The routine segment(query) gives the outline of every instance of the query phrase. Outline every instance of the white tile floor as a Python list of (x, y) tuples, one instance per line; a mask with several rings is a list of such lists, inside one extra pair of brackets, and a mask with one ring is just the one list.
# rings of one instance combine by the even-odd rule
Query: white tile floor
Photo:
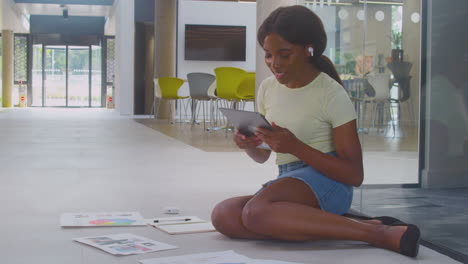
[[(146, 217), (163, 216), (162, 208), (169, 205), (178, 206), (184, 215), (196, 215), (207, 219), (213, 207), (217, 202), (230, 196), (250, 194), (256, 191), (262, 183), (275, 176), (276, 168), (272, 161), (262, 165), (253, 164), (243, 153), (207, 153), (191, 147), (106, 109), (63, 109), (34, 108), (30, 109), (9, 109), (0, 111), (0, 200), (3, 206), (0, 233), (2, 237), (0, 244), (0, 263), (10, 264), (23, 263), (47, 264), (64, 263), (136, 263), (140, 259), (232, 249), (253, 258), (265, 258), (306, 263), (457, 263), (423, 246), (417, 259), (411, 259), (389, 251), (375, 248), (359, 242), (328, 241), (324, 242), (292, 243), (265, 241), (249, 241), (228, 239), (217, 233), (170, 236), (149, 227), (117, 228), (62, 229), (59, 225), (59, 214), (65, 212), (88, 211), (138, 210)], [(95, 249), (71, 241), (73, 237), (110, 234), (128, 232), (176, 245), (180, 249), (134, 256), (116, 257)]]

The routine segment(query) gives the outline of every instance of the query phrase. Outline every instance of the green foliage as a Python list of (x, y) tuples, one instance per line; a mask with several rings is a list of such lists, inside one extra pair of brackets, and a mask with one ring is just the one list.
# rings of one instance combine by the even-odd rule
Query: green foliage
[(347, 73), (351, 74), (356, 75), (355, 69), (356, 65), (356, 61), (354, 56), (350, 53), (345, 53), (344, 56), (345, 62), (345, 66)]
[(335, 64), (337, 64), (337, 69), (338, 73), (343, 74), (357, 75), (356, 74), (355, 69), (356, 65), (356, 61), (355, 57), (352, 53), (346, 52), (341, 53), (338, 49), (335, 54), (336, 54), (335, 58), (336, 58)]
[(397, 31), (393, 30), (390, 37), (391, 42), (392, 46), (392, 49), (401, 49), (402, 47), (402, 40), (403, 36), (401, 31)]
[[(56, 50), (52, 51), (51, 49), (46, 49), (46, 69), (52, 69), (59, 70), (62, 72), (66, 72), (66, 58), (65, 49), (61, 50)], [(88, 50), (74, 50), (69, 53), (69, 68), (79, 70), (86, 70), (86, 75), (89, 67), (89, 54)], [(36, 60), (38, 64), (41, 61)], [(80, 74), (79, 72), (74, 74)]]

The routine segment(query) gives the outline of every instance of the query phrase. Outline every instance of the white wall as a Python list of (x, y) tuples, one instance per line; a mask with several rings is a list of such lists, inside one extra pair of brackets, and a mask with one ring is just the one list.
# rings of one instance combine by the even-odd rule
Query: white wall
[(0, 1), (0, 30), (3, 29), (3, 1)]
[(2, 24), (1, 22), (2, 29), (11, 30), (15, 33), (29, 33), (29, 21), (21, 13), (15, 6), (15, 2), (12, 0), (0, 0), (2, 3), (2, 9), (1, 7), (2, 14), (1, 19), (2, 17)]
[(115, 29), (116, 51), (115, 88), (115, 94), (116, 108), (120, 113), (122, 115), (134, 115), (134, 30), (134, 0), (117, 0), (114, 2), (115, 8)]
[[(228, 66), (241, 68), (248, 71), (256, 71), (256, 3), (236, 2), (206, 1), (197, 1), (183, 0), (179, 2), (178, 20), (177, 67), (177, 77), (185, 79), (187, 74), (191, 72), (204, 72), (213, 74), (216, 67)], [(184, 60), (185, 24), (229, 25), (235, 25), (246, 26), (246, 61), (188, 61)], [(180, 90), (179, 95), (189, 95), (187, 83)]]
[(104, 34), (108, 36), (114, 36), (115, 34), (116, 28), (115, 30), (116, 24), (115, 20), (116, 14), (116, 5), (114, 4), (111, 9), (109, 13), (109, 15), (106, 19), (106, 22), (104, 28)]

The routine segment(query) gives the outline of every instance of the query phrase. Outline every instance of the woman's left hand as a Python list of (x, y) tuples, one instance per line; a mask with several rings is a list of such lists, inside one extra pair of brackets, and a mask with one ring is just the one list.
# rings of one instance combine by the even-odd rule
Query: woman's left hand
[(257, 128), (255, 134), (259, 138), (264, 142), (269, 145), (272, 150), (279, 153), (293, 153), (297, 148), (301, 142), (292, 132), (285, 128), (279, 126), (272, 122), (273, 131), (265, 128)]

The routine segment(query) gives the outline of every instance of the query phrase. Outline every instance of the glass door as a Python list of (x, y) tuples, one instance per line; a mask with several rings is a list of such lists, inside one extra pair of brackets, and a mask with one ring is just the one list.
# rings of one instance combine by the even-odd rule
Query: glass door
[(102, 96), (102, 52), (100, 46), (45, 45), (43, 44), (34, 44), (32, 47), (33, 52), (32, 61), (32, 106), (53, 107), (102, 107), (103, 103)]
[(88, 46), (68, 46), (68, 106), (77, 107), (90, 107), (90, 98), (89, 79), (90, 75), (89, 68), (89, 56), (90, 52)]
[(91, 102), (91, 106), (96, 107), (103, 106), (102, 97), (102, 47), (93, 45), (91, 48), (91, 56), (92, 64), (91, 62), (92, 67), (91, 74), (91, 94), (92, 98)]
[(67, 46), (45, 46), (44, 77), (44, 91), (45, 99), (44, 106), (67, 106), (67, 85), (66, 78), (67, 58), (66, 54)]
[(43, 106), (43, 44), (33, 44), (32, 73), (32, 87), (31, 106)]

